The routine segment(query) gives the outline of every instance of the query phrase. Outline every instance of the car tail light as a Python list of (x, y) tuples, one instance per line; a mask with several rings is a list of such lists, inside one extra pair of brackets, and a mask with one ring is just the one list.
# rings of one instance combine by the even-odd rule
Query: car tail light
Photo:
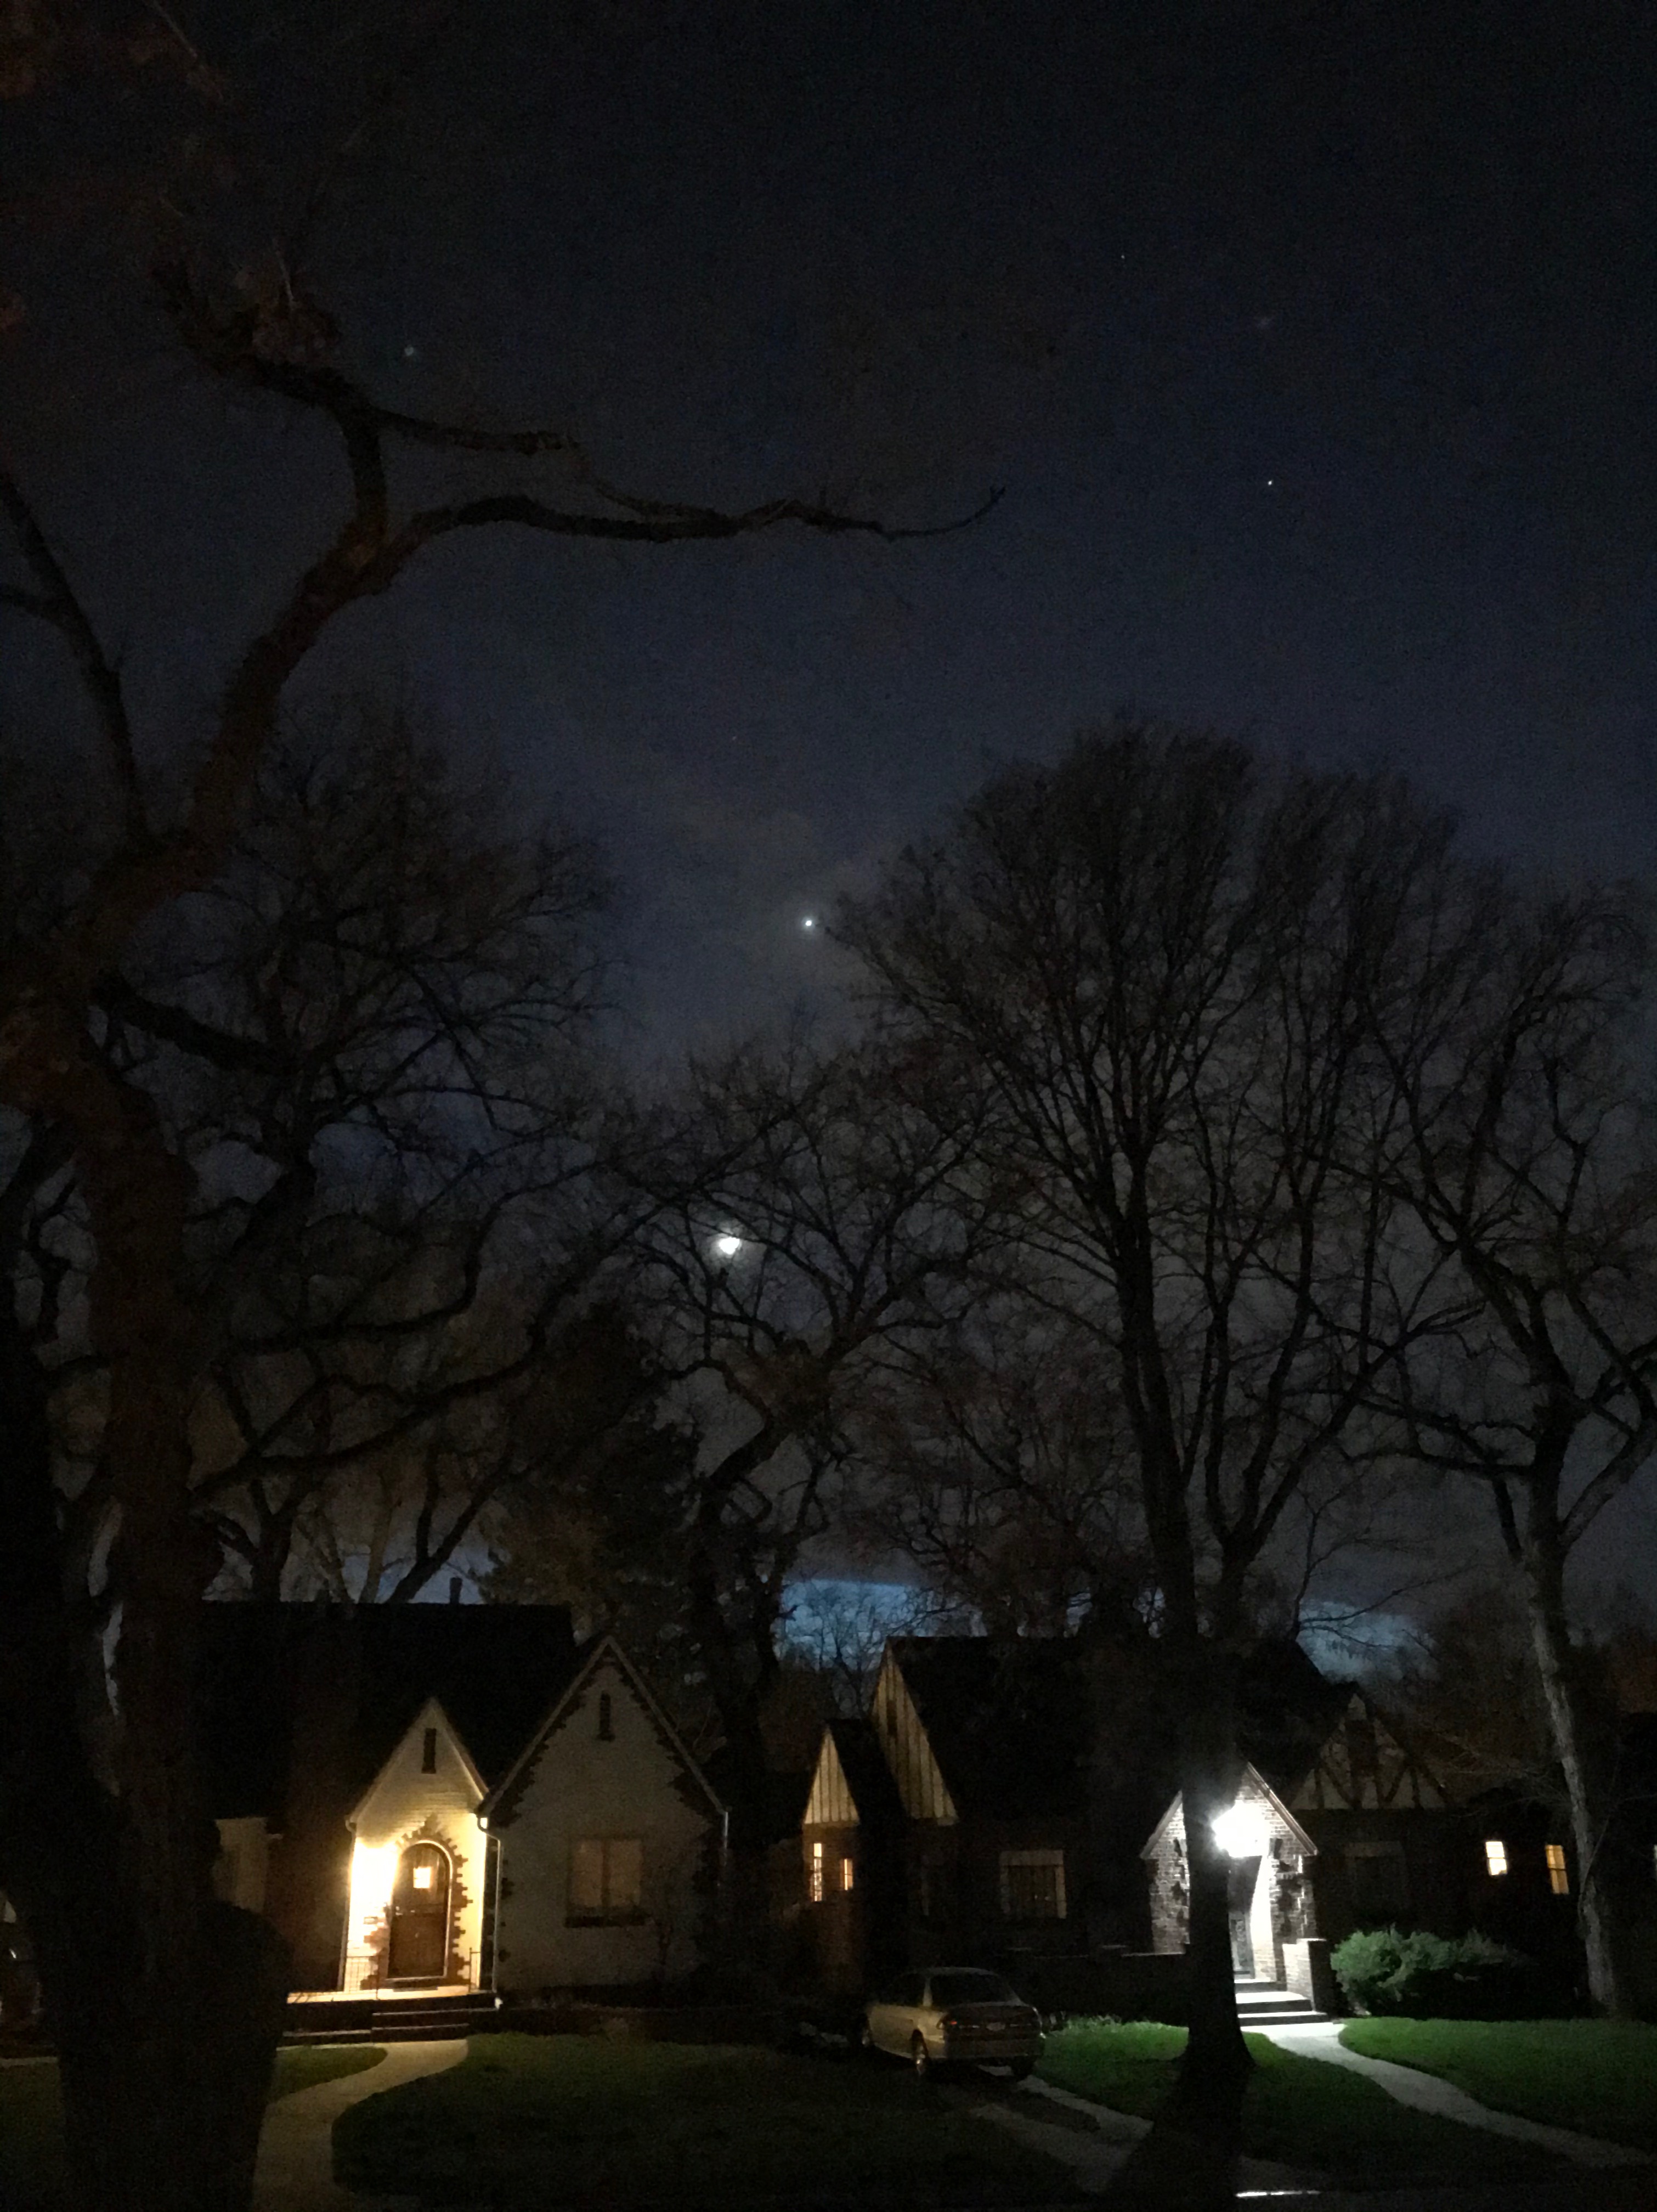
[(945, 2014), (942, 2019), (940, 2024), (944, 2031), (955, 2031), (960, 2029), (962, 2023), (954, 2014)]

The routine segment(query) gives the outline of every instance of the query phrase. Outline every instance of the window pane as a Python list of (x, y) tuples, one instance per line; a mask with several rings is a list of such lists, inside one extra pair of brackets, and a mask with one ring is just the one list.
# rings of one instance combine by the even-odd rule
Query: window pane
[(1486, 1839), (1484, 1845), (1488, 1873), (1491, 1877), (1504, 1875), (1508, 1869), (1504, 1841), (1500, 1839)]
[(1545, 1856), (1551, 1891), (1556, 1895), (1569, 1895), (1569, 1883), (1565, 1850), (1562, 1844), (1551, 1844), (1545, 1846)]
[(615, 1911), (638, 1910), (642, 1902), (642, 1846), (640, 1839), (611, 1839), (607, 1845), (607, 1907)]
[(571, 1847), (570, 1906), (575, 1911), (597, 1913), (604, 1910), (604, 1846), (599, 1838), (578, 1839)]
[(1062, 1919), (1066, 1916), (1062, 1850), (1003, 1852), (1000, 1863), (1003, 1917), (1017, 1920)]
[(854, 1862), (850, 1856), (842, 1857), (841, 1863), (841, 1888), (844, 1893), (851, 1893), (854, 1885)]
[(932, 1974), (930, 1980), (930, 1994), (932, 2003), (944, 2006), (1014, 2001), (1014, 1993), (1010, 1984), (998, 1975), (988, 1972), (949, 1971)]

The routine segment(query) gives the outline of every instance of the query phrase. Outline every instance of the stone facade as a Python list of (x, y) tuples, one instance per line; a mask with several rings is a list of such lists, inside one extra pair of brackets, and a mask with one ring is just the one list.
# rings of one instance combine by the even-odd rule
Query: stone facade
[[(1318, 1846), (1253, 1767), (1247, 1767), (1239, 1786), (1235, 1804), (1255, 1830), (1259, 1848), (1233, 1856), (1233, 1952), (1238, 1972), (1269, 1981), (1284, 1979), (1285, 1946), (1317, 1936), (1317, 1910), (1311, 1870)], [(1182, 1801), (1176, 1797), (1144, 1848), (1151, 1912), (1153, 1948), (1159, 1952), (1182, 1951), (1187, 1941), (1189, 1897), (1187, 1839)]]

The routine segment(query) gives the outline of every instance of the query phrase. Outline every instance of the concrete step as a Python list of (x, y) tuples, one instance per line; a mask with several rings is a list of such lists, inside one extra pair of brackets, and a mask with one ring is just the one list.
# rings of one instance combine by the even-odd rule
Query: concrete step
[(328, 2003), (290, 2002), (282, 2041), (288, 2045), (359, 2045), (459, 2039), (471, 2034), (493, 2016), (497, 2008), (495, 1995), (484, 1992), (430, 1998), (351, 1999)]
[(1237, 1978), (1235, 1995), (1239, 2018), (1245, 2029), (1253, 2027), (1317, 2024), (1329, 2016), (1309, 2004), (1303, 1997), (1279, 1984), (1266, 1983), (1255, 1978)]

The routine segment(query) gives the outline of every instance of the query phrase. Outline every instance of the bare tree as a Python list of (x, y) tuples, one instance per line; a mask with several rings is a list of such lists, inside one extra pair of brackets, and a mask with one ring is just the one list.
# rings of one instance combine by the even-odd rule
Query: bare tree
[(1049, 1304), (1091, 1347), (1100, 1401), (1119, 1410), (1154, 1576), (1156, 1635), (1182, 1715), (1181, 1778), (1192, 1857), (1193, 2032), (1167, 2124), (1122, 2186), (1156, 2192), (1166, 2145), (1226, 2202), (1248, 2060), (1237, 2026), (1226, 1908), (1226, 1863), (1213, 1828), (1237, 1784), (1235, 1682), (1249, 1638), (1252, 1586), (1330, 1468), (1372, 1385), (1420, 1324), (1429, 1276), (1399, 1244), (1379, 1166), (1393, 1109), (1389, 1080), (1363, 1036), (1372, 975), (1391, 958), (1396, 930), (1378, 887), (1410, 875), (1439, 837), (1391, 790), (1299, 775), (1264, 776), (1239, 746), (1132, 726), (1079, 742), (1054, 769), (1009, 771), (966, 807), (945, 838), (898, 861), (883, 890), (841, 923), (893, 1018), (979, 1068), (986, 1097), (986, 1143), (1003, 1179), (1019, 1187), (1027, 1268)]
[[(893, 536), (884, 525), (786, 495), (736, 511), (640, 495), (606, 480), (566, 431), (439, 421), (385, 404), (346, 364), (337, 331), (292, 252), (267, 255), (244, 281), (191, 243), (156, 265), (155, 282), (175, 341), (196, 371), (272, 416), (305, 422), (334, 439), (347, 489), (338, 517), (214, 680), (211, 726), (187, 760), (163, 732), (143, 729), (85, 577), (92, 556), (66, 547), (14, 466), (0, 468), (0, 501), (14, 549), (0, 612), (56, 641), (67, 686), (61, 707), (40, 712), (29, 748), (67, 780), (89, 729), (99, 794), (96, 820), (51, 913), (10, 933), (0, 972), (0, 1101), (64, 1157), (88, 1241), (85, 1327), (104, 1383), (94, 1473), (118, 1530), (99, 1567), (100, 1606), (115, 1622), (116, 1726), (89, 1741), (79, 1704), (94, 1607), (64, 1547), (37, 1381), (16, 1320), (3, 1367), (13, 1448), (0, 1509), (0, 1865), (33, 1931), (60, 2045), (76, 2191), (100, 2212), (203, 2211), (246, 2200), (277, 2017), (281, 1974), (252, 1928), (227, 1936), (209, 1880), (212, 1853), (191, 1717), (197, 1607), (220, 1563), (192, 1505), (192, 1417), (213, 1323), (189, 1283), (188, 1239), (200, 1169), (180, 1147), (142, 1062), (106, 1049), (108, 994), (132, 988), (140, 939), (225, 883), (244, 814), (277, 738), (287, 687), (348, 611), (391, 590), (410, 565), (476, 532), (512, 526), (549, 538), (665, 546), (727, 539), (786, 526)], [(512, 485), (405, 494), (395, 464), (411, 453), (429, 465), (512, 467)], [(562, 492), (525, 489), (525, 471), (561, 471)], [(246, 1954), (246, 1970), (226, 1971), (230, 1944)]]
[(1089, 1329), (1011, 1288), (989, 1289), (948, 1334), (928, 1344), (871, 1399), (859, 1428), (871, 1480), (856, 1524), (865, 1541), (896, 1552), (914, 1564), (929, 1590), (997, 1633), (1060, 1635), (1086, 1622), (1096, 1627), (1148, 1620), (1151, 1582), (1136, 1486), (1125, 1479), (1125, 1435)]
[(1457, 1328), (1419, 1346), (1383, 1393), (1419, 1461), (1482, 1485), (1520, 1588), (1554, 1753), (1563, 1774), (1579, 1869), (1578, 1912), (1593, 2000), (1613, 2014), (1630, 2012), (1633, 1999), (1618, 1919), (1611, 1837), (1616, 1809), (1611, 1718), (1573, 1626), (1566, 1581), (1572, 1551), (1631, 1485), (1648, 1479), (1657, 1438), (1657, 1161), (1645, 1060), (1648, 949), (1641, 908), (1621, 893), (1546, 897), (1502, 879), (1446, 867), (1414, 919), (1419, 951), (1375, 1006), (1375, 1025), (1405, 1105), (1388, 1169), (1433, 1249), (1464, 1285), (1469, 1307)]

